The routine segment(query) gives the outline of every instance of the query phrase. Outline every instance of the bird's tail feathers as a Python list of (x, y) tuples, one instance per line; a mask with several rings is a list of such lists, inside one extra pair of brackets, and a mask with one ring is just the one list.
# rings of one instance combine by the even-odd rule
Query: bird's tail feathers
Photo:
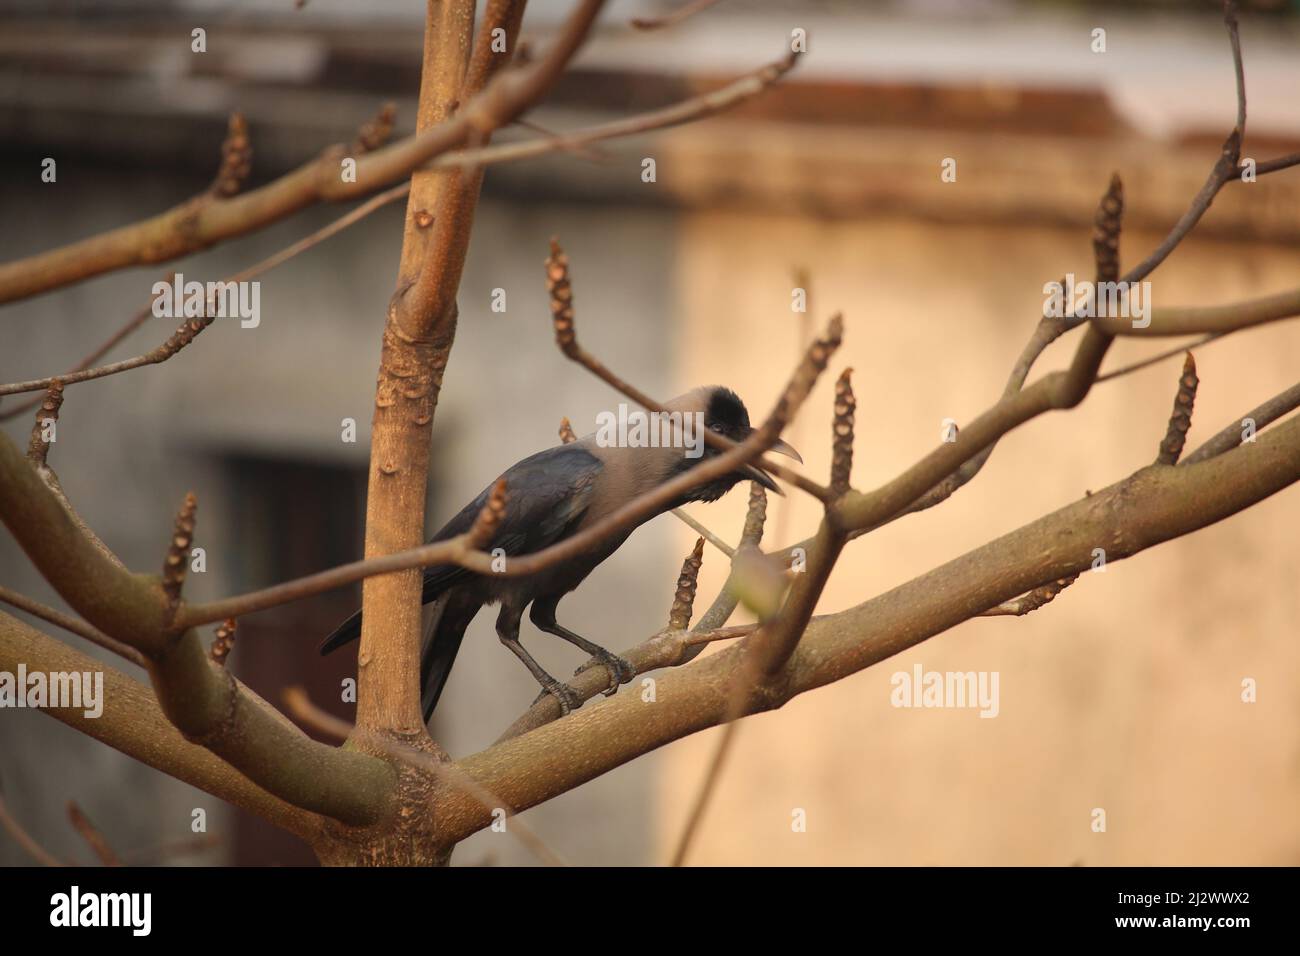
[[(429, 604), (456, 582), (469, 573), (454, 565), (431, 567), (425, 571), (422, 587), (422, 604)], [(319, 650), (322, 657), (360, 637), (362, 618), (360, 609), (335, 629), (320, 645)]]
[(320, 644), (319, 651), (322, 657), (360, 637), (362, 617), (360, 609), (343, 622)]

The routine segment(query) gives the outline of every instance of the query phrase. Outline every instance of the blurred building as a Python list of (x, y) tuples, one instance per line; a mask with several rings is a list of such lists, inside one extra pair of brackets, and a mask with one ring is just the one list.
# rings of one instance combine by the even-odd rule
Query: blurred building
[[(1004, 3), (744, 3), (732, 0), (663, 32), (631, 31), (627, 18), (667, 5), (613, 2), (596, 37), (533, 120), (564, 130), (677, 102), (781, 56), (793, 27), (808, 31), (809, 55), (780, 87), (705, 123), (490, 170), (459, 301), (461, 321), (435, 424), (429, 525), (436, 527), (510, 462), (553, 442), (561, 415), (583, 432), (619, 398), (566, 362), (553, 347), (541, 277), (547, 237), (558, 234), (570, 254), (583, 342), (654, 395), (720, 380), (737, 388), (757, 415), (769, 408), (805, 340), (832, 310), (843, 310), (859, 406), (855, 485), (879, 485), (934, 446), (945, 417), (964, 423), (995, 400), (1042, 307), (1044, 282), (1091, 271), (1091, 216), (1112, 170), (1122, 173), (1127, 199), (1123, 262), (1152, 249), (1201, 185), (1236, 112), (1227, 40), (1213, 9)], [(1295, 863), (1300, 856), (1298, 703), (1296, 494), (1291, 490), (1227, 522), (1084, 578), (1050, 607), (1023, 619), (974, 620), (873, 669), (746, 722), (691, 857), (698, 863)], [(209, 569), (186, 586), (198, 600), (266, 585), (360, 555), (374, 370), (402, 234), (399, 202), (263, 277), (260, 327), (217, 323), (170, 363), (69, 388), (51, 461), (81, 513), (133, 569), (159, 566), (175, 506), (194, 489)], [(18, 6), (0, 31), (1, 259), (13, 259), (161, 211), (208, 186), (229, 111), (250, 121), (257, 185), (355, 133), (385, 99), (398, 102), (399, 134), (412, 124), (421, 53), (419, 4), (280, 3)], [(855, 604), (1127, 474), (1153, 459), (1174, 394), (1176, 363), (1099, 386), (1078, 410), (1041, 418), (1006, 438), (978, 479), (942, 507), (899, 522), (850, 546), (821, 604), (823, 613)], [(62, 811), (75, 798), (122, 850), (188, 836), (191, 809), (204, 806), (222, 845), (198, 861), (308, 863), (301, 844), (35, 713), (0, 711), (0, 784), (9, 807), (54, 853), (86, 857)], [(165, 266), (122, 271), (4, 308), (0, 379), (27, 379), (69, 367), (149, 300), (151, 283), (174, 269), (204, 281), (233, 273), (331, 221), (342, 209), (317, 206), (260, 233)], [(667, 859), (715, 743), (711, 731), (642, 758), (526, 815), (544, 838), (574, 862), (636, 864)], [(1152, 280), (1157, 302), (1211, 304), (1279, 292), (1300, 280), (1300, 177), (1293, 171), (1226, 188), (1200, 227)], [(642, 530), (562, 607), (584, 635), (625, 648), (661, 627), (691, 532), (666, 517)], [(343, 592), (242, 620), (233, 671), (267, 698), (298, 682), (344, 717), (337, 690), (353, 661), (316, 656), (315, 642), (356, 605), (358, 593)], [(531, 679), (498, 647), (487, 612), (474, 624), (434, 723), (434, 736), (456, 756), (485, 747), (533, 697)], [(1295, 380), (1300, 331), (1280, 323), (1200, 349), (1194, 444)], [(1246, 154), (1259, 160), (1300, 148), (1295, 20), (1260, 8), (1241, 26), (1251, 109)], [(998, 670), (1001, 715), (891, 708), (889, 675), (920, 663), (928, 670)], [(790, 436), (815, 476), (828, 469), (829, 380), (814, 393)], [(817, 520), (811, 503), (792, 496), (771, 508), (766, 543), (780, 547), (805, 537)], [(457, 850), (457, 864), (531, 862), (510, 837), (484, 832)], [(8, 537), (0, 535), (0, 581), (57, 604)], [(726, 539), (739, 537), (743, 494), (693, 511)], [(526, 629), (524, 640), (554, 674), (580, 663), (565, 645)], [(568, 5), (534, 2), (524, 32), (541, 45)], [(151, 349), (173, 326), (152, 320), (110, 358)], [(1167, 346), (1126, 339), (1113, 348), (1109, 368)], [(722, 583), (723, 562), (708, 552), (701, 594)], [(1038, 371), (1063, 366), (1072, 344), (1058, 342)], [(58, 157), (58, 184), (39, 183), (40, 159)], [(791, 313), (793, 286), (809, 288), (810, 314)], [(1242, 678), (1258, 680), (1259, 703), (1240, 703)], [(1090, 832), (1092, 808), (1107, 808), (1108, 833)], [(192, 28), (207, 30), (207, 54), (190, 53)], [(22, 862), (16, 846), (0, 840), (0, 863)], [(16, 439), (30, 427), (26, 414), (3, 423)], [(340, 440), (346, 418), (357, 421), (357, 443)], [(807, 812), (807, 832), (791, 832), (793, 810)], [(956, 160), (956, 182), (940, 180), (943, 160)], [(644, 158), (655, 158), (655, 183), (641, 180)]]

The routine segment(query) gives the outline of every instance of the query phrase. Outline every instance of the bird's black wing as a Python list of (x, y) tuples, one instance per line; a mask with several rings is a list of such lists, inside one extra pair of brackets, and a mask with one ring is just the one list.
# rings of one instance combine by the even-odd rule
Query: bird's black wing
[[(506, 471), (506, 513), (485, 550), (501, 549), (507, 556), (517, 556), (538, 551), (567, 537), (587, 510), (602, 463), (582, 445), (570, 444), (550, 448), (522, 460)], [(422, 604), (430, 603), (452, 586), (474, 574), (458, 565), (439, 565), (426, 568), (423, 579)], [(468, 532), (487, 502), (493, 486), (489, 486), (442, 527), (430, 541), (443, 541)], [(361, 618), (359, 610), (321, 644), (320, 653), (327, 654), (360, 636)]]

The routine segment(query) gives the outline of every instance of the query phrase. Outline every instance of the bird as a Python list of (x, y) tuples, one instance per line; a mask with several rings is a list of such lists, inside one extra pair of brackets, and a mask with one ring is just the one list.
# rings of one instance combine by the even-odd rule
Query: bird
[[(537, 552), (575, 535), (655, 487), (721, 453), (703, 441), (700, 426), (739, 443), (754, 433), (744, 401), (730, 388), (715, 385), (694, 388), (663, 406), (679, 423), (666, 442), (649, 440), (645, 430), (604, 428), (575, 441), (543, 450), (519, 461), (504, 472), (506, 509), (484, 550), (509, 558)], [(557, 605), (628, 539), (635, 527), (664, 512), (690, 502), (713, 502), (747, 478), (780, 495), (780, 489), (766, 471), (749, 464), (697, 485), (628, 528), (612, 533), (575, 556), (526, 576), (479, 574), (455, 564), (429, 566), (423, 572), (422, 605), (443, 599), (443, 606), (421, 643), (420, 683), (424, 721), (429, 721), (447, 681), (467, 627), (484, 605), (500, 604), (495, 628), (500, 642), (517, 656), (541, 687), (557, 699), (563, 716), (582, 704), (575, 690), (548, 674), (519, 642), (521, 622), (525, 609), (538, 630), (560, 638), (584, 651), (610, 672), (607, 697), (636, 675), (629, 662), (556, 622)], [(468, 533), (496, 486), (495, 480), (432, 536), (431, 544)], [(320, 644), (320, 654), (326, 655), (360, 637), (362, 614), (358, 610)], [(799, 454), (780, 439), (769, 448), (803, 463)]]

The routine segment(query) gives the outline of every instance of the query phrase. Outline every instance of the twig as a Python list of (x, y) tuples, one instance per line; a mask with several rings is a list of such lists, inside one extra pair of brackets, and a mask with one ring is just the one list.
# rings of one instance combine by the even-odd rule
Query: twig
[[(609, 163), (613, 158), (612, 154), (600, 148), (592, 148), (582, 145), (557, 144), (557, 150), (565, 152), (584, 160), (595, 163)], [(514, 125), (531, 131), (551, 140), (560, 140), (566, 134), (560, 134), (549, 128), (525, 118), (515, 119)], [(471, 165), (481, 165), (477, 161)], [(454, 153), (445, 155), (451, 156), (458, 155)], [(436, 159), (434, 165), (439, 165)], [(460, 155), (465, 155), (462, 150)]]
[(425, 168), (441, 168), (483, 165), (529, 159), (559, 151), (571, 151), (594, 143), (666, 129), (704, 118), (726, 110), (761, 93), (787, 73), (796, 64), (799, 54), (792, 53), (717, 89), (663, 108), (550, 137), (448, 152), (429, 162)]
[(1150, 325), (1144, 328), (1132, 326), (1129, 319), (1122, 317), (1100, 317), (1093, 320), (1093, 325), (1115, 335), (1165, 337), (1214, 333), (1220, 335), (1242, 330), (1253, 326), (1300, 315), (1300, 287), (1255, 299), (1215, 306), (1197, 307), (1153, 307), (1150, 312)]
[(652, 30), (675, 25), (692, 16), (715, 5), (720, 0), (691, 0), (671, 12), (658, 17), (638, 17), (631, 19), (630, 23), (634, 27), (641, 30)]
[(675, 508), (670, 512), (676, 517), (697, 533), (701, 537), (720, 552), (729, 558), (733, 558), (735, 554), (735, 548), (730, 545), (697, 520), (680, 508)]
[(1235, 448), (1243, 442), (1243, 421), (1249, 419), (1258, 431), (1300, 406), (1300, 384), (1297, 384), (1261, 404), (1219, 432), (1192, 453), (1182, 460), (1180, 467), (1198, 463), (1218, 456)]
[[(152, 305), (147, 305), (138, 312), (112, 337), (79, 364), (78, 368), (55, 376), (23, 382), (0, 385), (0, 396), (44, 389), (55, 381), (73, 384), (112, 375), (168, 360), (193, 340), (212, 320), (206, 317), (186, 320), (168, 340), (156, 348), (136, 357), (93, 368), (89, 366), (152, 316)], [(378, 209), (403, 197), (409, 192), (409, 183), (402, 184), (377, 195), (327, 225), (253, 265), (222, 279), (219, 283), (230, 284), (250, 280), (265, 273), (330, 238)], [(11, 417), (22, 410), (22, 406), (7, 411), (0, 420)], [(206, 311), (213, 312), (211, 305)]]
[(49, 251), (0, 265), (0, 302), (12, 301), (131, 265), (166, 261), (261, 228), (315, 203), (360, 198), (402, 180), (435, 156), (469, 143), (522, 114), (548, 90), (582, 42), (604, 0), (582, 0), (546, 56), (527, 66), (504, 70), (444, 122), (415, 135), (356, 158), (355, 178), (344, 182), (337, 172), (346, 147), (334, 146), (301, 167), (260, 188), (221, 200), (206, 192), (159, 215)]
[(675, 867), (683, 866), (702, 823), (707, 808), (720, 779), (740, 725), (738, 720), (730, 718), (725, 721), (721, 734), (702, 783), (698, 790), (670, 861), (670, 866)]
[[(520, 160), (563, 150), (572, 151), (586, 144), (667, 128), (720, 112), (757, 95), (786, 73), (794, 64), (793, 54), (721, 88), (663, 109), (550, 138), (450, 152), (438, 158), (428, 168), (451, 168)], [(168, 360), (177, 351), (163, 352), (157, 349), (134, 358), (93, 369), (91, 365), (152, 316), (151, 304), (138, 311), (117, 333), (75, 367), (61, 375), (0, 386), (0, 396), (43, 389), (60, 376), (70, 385)], [(374, 196), (337, 220), (250, 268), (221, 280), (227, 283), (247, 280), (267, 271), (322, 242), (380, 208), (408, 195), (411, 183), (404, 182)], [(0, 422), (33, 407), (31, 402), (0, 413)], [(163, 280), (168, 281), (175, 275), (170, 272)]]
[(35, 840), (9, 811), (4, 799), (0, 796), (0, 824), (18, 844), (24, 850), (41, 865), (49, 867), (61, 867), (66, 865), (43, 847)]
[(1224, 0), (1224, 15), (1225, 25), (1228, 31), (1234, 67), (1237, 104), (1236, 128), (1241, 138), (1245, 137), (1247, 107), (1245, 90), (1244, 69), (1239, 35), (1238, 14), (1238, 5), (1236, 0)]
[(220, 837), (214, 834), (203, 834), (192, 837), (164, 842), (126, 851), (122, 855), (123, 864), (133, 865), (153, 860), (162, 861), (173, 857), (188, 855), (216, 848), (222, 842)]
[(1183, 345), (1160, 352), (1150, 357), (1103, 374), (1099, 375), (1096, 380), (1097, 384), (1113, 379), (1125, 376), (1159, 363), (1169, 358), (1186, 353), (1189, 349), (1193, 349), (1223, 337), (1230, 333), (1213, 333), (1201, 337), (1188, 345)]
[[(557, 345), (566, 357), (585, 368), (615, 389), (650, 411), (665, 412), (664, 406), (617, 375), (577, 342), (574, 321), (573, 298), (567, 258), (556, 239), (552, 237), (546, 267), (546, 278)], [(830, 319), (824, 339), (816, 340), (765, 424), (754, 434), (767, 433), (767, 440), (759, 452), (767, 450), (790, 420), (833, 351), (839, 346), (842, 336), (842, 317), (837, 313)], [(833, 498), (830, 490), (765, 457), (760, 457), (756, 463), (767, 471), (791, 483), (824, 502)], [(730, 452), (742, 446), (710, 430), (706, 430), (702, 436), (709, 445)], [(707, 465), (701, 465), (691, 470), (698, 476)], [(797, 403), (790, 400), (797, 392), (800, 396)]]
[(114, 653), (143, 668), (147, 666), (145, 657), (135, 648), (116, 640), (83, 621), (40, 603), (0, 584), (0, 602), (7, 604), (77, 635)]
[(1300, 151), (1257, 164), (1255, 172), (1259, 176), (1300, 165)]
[(67, 805), (67, 812), (71, 823), (90, 847), (92, 851), (104, 866), (113, 867), (121, 866), (120, 859), (103, 835), (94, 825), (75, 801), (70, 800)]
[(704, 631), (693, 631), (682, 640), (687, 647), (697, 647), (725, 640), (730, 640), (747, 636), (757, 630), (759, 626), (756, 622), (752, 624), (737, 625)]
[(1238, 121), (1222, 145), (1220, 154), (1205, 183), (1186, 211), (1155, 250), (1124, 276), (1124, 282), (1130, 283), (1142, 280), (1164, 261), (1200, 220), (1223, 185), (1237, 176), (1241, 145), (1244, 134), (1246, 92), (1234, 3), (1225, 2), (1224, 16), (1232, 50), (1236, 83), (1237, 109)]

